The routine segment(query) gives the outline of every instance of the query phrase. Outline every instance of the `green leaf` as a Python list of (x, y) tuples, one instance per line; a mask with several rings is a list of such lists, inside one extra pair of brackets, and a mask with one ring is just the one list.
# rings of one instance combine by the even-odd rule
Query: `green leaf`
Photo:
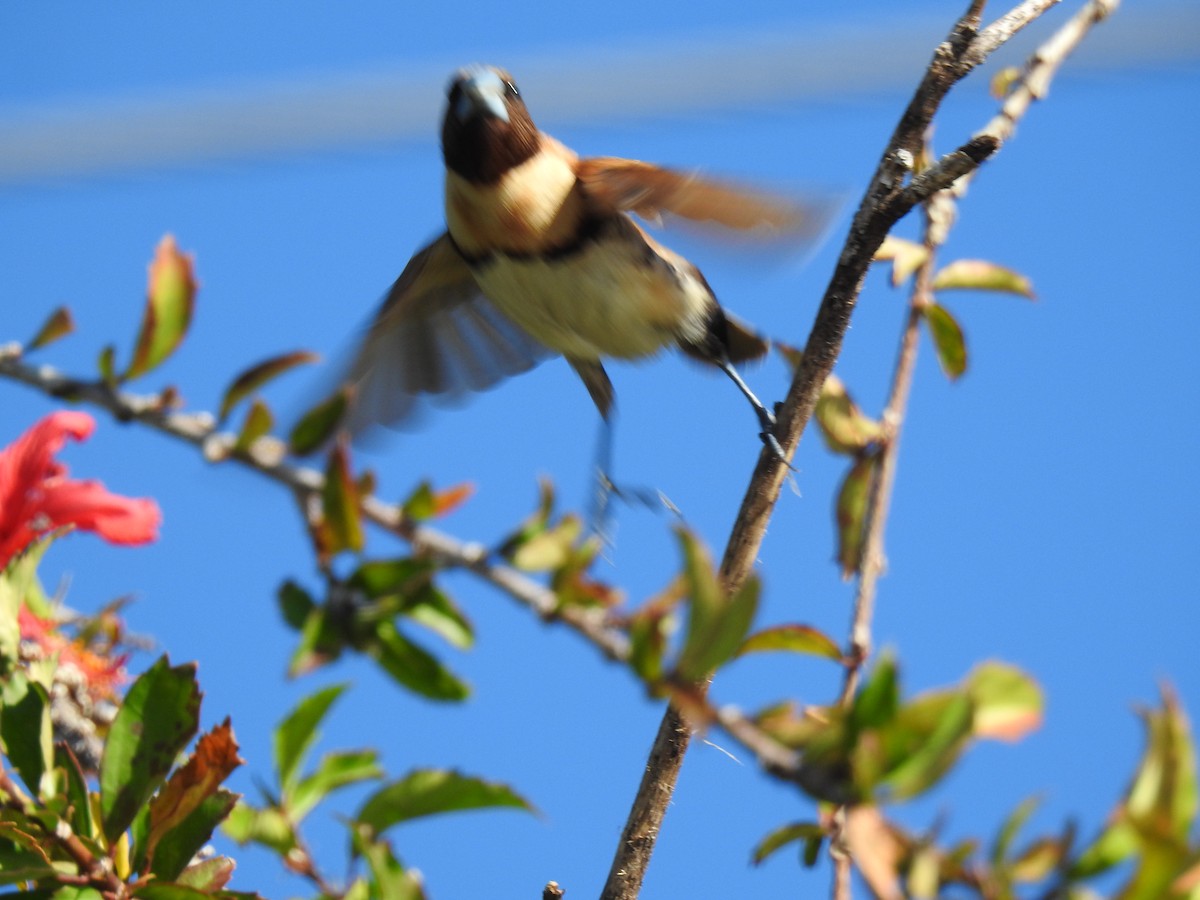
[(954, 318), (945, 308), (934, 302), (922, 308), (923, 317), (935, 345), (939, 361), (944, 372), (952, 381), (958, 378), (965, 372), (967, 365), (967, 353), (963, 331)]
[(0, 737), (3, 741), (5, 754), (33, 796), (44, 798), (51, 785), (46, 776), (52, 771), (54, 760), (53, 737), (48, 694), (44, 687), (27, 679), (22, 672), (12, 674), (2, 691), (3, 709), (0, 715)]
[(349, 392), (343, 388), (307, 412), (292, 430), (289, 437), (289, 444), (293, 453), (300, 456), (305, 456), (319, 449), (333, 437), (347, 412), (349, 404)]
[(362, 641), (358, 647), (376, 661), (394, 680), (417, 693), (431, 699), (447, 701), (461, 701), (469, 695), (469, 688), (430, 653), (403, 635), (391, 621), (379, 622), (373, 634)]
[(1010, 849), (1015, 838), (1030, 817), (1037, 809), (1041, 802), (1039, 797), (1034, 796), (1024, 799), (1008, 816), (997, 835), (990, 853), (990, 860), (993, 867), (998, 867), (1007, 859)]
[(840, 379), (831, 374), (827, 378), (819, 396), (814, 412), (824, 440), (832, 452), (848, 455), (857, 455), (882, 437), (882, 427), (879, 422), (864, 415)]
[(342, 630), (337, 627), (324, 606), (314, 605), (303, 622), (299, 643), (289, 663), (288, 675), (292, 677), (312, 671), (339, 657), (346, 642)]
[(1173, 890), (1176, 881), (1195, 865), (1195, 859), (1185, 843), (1158, 835), (1142, 834), (1140, 852), (1132, 878), (1114, 895), (1123, 900), (1163, 900), (1167, 898), (1183, 900), (1192, 900), (1196, 896), (1194, 886), (1185, 893)]
[(234, 452), (248, 452), (255, 442), (269, 433), (274, 423), (273, 417), (268, 407), (260, 400), (256, 399), (251, 405), (233, 448)]
[(17, 668), (20, 658), (20, 640), (19, 611), (26, 595), (26, 585), (29, 576), (22, 571), (23, 556), (19, 556), (10, 562), (7, 568), (0, 572), (0, 672), (7, 672)]
[(850, 579), (861, 567), (865, 541), (865, 523), (870, 490), (876, 476), (880, 459), (875, 453), (859, 457), (848, 471), (839, 490), (835, 506), (835, 514), (838, 536), (837, 559), (844, 579)]
[(128, 827), (169, 771), (175, 759), (197, 731), (201, 693), (196, 682), (194, 663), (171, 668), (165, 655), (133, 683), (110, 728), (100, 769), (101, 810), (104, 834), (113, 843)]
[(36, 334), (28, 343), (28, 349), (33, 350), (46, 346), (74, 332), (75, 324), (70, 310), (65, 306), (60, 306), (46, 319)]
[(676, 578), (666, 589), (645, 604), (630, 617), (628, 627), (630, 646), (630, 664), (636, 674), (651, 686), (655, 685), (663, 676), (663, 663), (669, 634), (674, 630), (674, 610), (683, 598), (683, 578)]
[(996, 662), (986, 662), (976, 667), (968, 677), (966, 686), (975, 709), (973, 732), (978, 737), (1015, 741), (1041, 725), (1043, 714), (1044, 700), (1040, 687), (1034, 679), (1014, 666)]
[(187, 867), (176, 879), (181, 886), (194, 888), (210, 895), (224, 887), (231, 880), (235, 866), (234, 860), (221, 856), (213, 856)]
[(350, 470), (349, 451), (344, 443), (339, 442), (330, 454), (322, 493), (324, 552), (331, 556), (344, 551), (360, 552), (365, 542), (357, 487)]
[(464, 649), (473, 645), (474, 635), (470, 622), (450, 598), (434, 585), (432, 579), (437, 570), (433, 562), (421, 559), (403, 558), (391, 560), (376, 560), (365, 563), (352, 574), (348, 582), (351, 587), (360, 590), (373, 600), (382, 601), (363, 613), (368, 619), (377, 620), (401, 614), (421, 624), (438, 634), (454, 646)]
[(210, 895), (190, 886), (160, 881), (152, 881), (138, 887), (132, 895), (141, 900), (211, 900)]
[(1011, 861), (1010, 869), (1012, 880), (1017, 883), (1036, 883), (1045, 879), (1060, 866), (1064, 855), (1064, 847), (1056, 838), (1045, 837), (1035, 841)]
[(375, 889), (374, 895), (389, 900), (424, 900), (425, 896), (421, 880), (416, 874), (406, 871), (386, 841), (372, 839), (369, 827), (358, 826), (352, 830), (352, 842), (355, 855), (365, 859), (371, 871)]
[(736, 594), (730, 598), (716, 576), (709, 552), (695, 536), (685, 529), (677, 527), (676, 531), (684, 556), (683, 579), (685, 595), (688, 599), (688, 622), (683, 646), (675, 665), (678, 675), (687, 680), (700, 681), (734, 655), (750, 627), (757, 608), (759, 585), (756, 578), (748, 578)]
[(239, 803), (224, 822), (222, 829), (230, 838), (240, 844), (255, 843), (271, 849), (281, 857), (286, 857), (297, 845), (297, 838), (292, 826), (278, 809), (270, 808), (259, 810), (245, 803)]
[(916, 746), (909, 750), (901, 762), (887, 773), (882, 783), (887, 788), (889, 799), (898, 800), (911, 798), (929, 789), (949, 770), (964, 748), (971, 734), (972, 722), (972, 704), (964, 694), (954, 693), (943, 707), (932, 730), (924, 734), (923, 723), (911, 721), (916, 717), (906, 714), (909, 710), (902, 710), (891, 728), (904, 743), (915, 742)]
[(93, 821), (91, 811), (91, 802), (87, 782), (79, 763), (70, 747), (63, 743), (58, 743), (54, 749), (55, 767), (63, 772), (66, 798), (70, 806), (70, 825), (76, 834), (89, 835), (93, 834)]
[(1107, 871), (1125, 861), (1138, 852), (1140, 842), (1137, 832), (1129, 822), (1122, 818), (1108, 824), (1094, 842), (1085, 849), (1072, 864), (1068, 874), (1074, 879), (1086, 879)]
[(406, 597), (429, 582), (436, 571), (435, 563), (427, 559), (404, 557), (385, 560), (371, 560), (363, 563), (354, 571), (348, 580), (348, 584), (373, 599), (395, 596)]
[(138, 377), (156, 368), (174, 352), (185, 336), (192, 318), (196, 288), (191, 258), (181, 253), (173, 237), (167, 234), (160, 242), (150, 266), (147, 299), (130, 366), (121, 377), (123, 381)]
[(766, 628), (747, 637), (737, 652), (739, 656), (754, 653), (773, 651), (783, 651), (817, 656), (827, 658), (837, 662), (842, 662), (842, 652), (836, 642), (823, 632), (811, 626), (792, 624), (786, 624)]
[(302, 699), (276, 728), (273, 734), (273, 757), (280, 784), (286, 793), (298, 782), (298, 771), (308, 750), (319, 737), (319, 727), (333, 704), (348, 686), (343, 683), (328, 686)]
[(943, 268), (934, 276), (932, 287), (933, 291), (954, 290), (969, 290), (1011, 293), (1031, 299), (1036, 299), (1029, 279), (1015, 271), (985, 260), (961, 259), (952, 262)]
[(415, 521), (423, 521), (433, 517), (436, 510), (436, 504), (434, 492), (430, 481), (423, 481), (418, 486), (402, 504), (402, 509), (404, 516)]
[(760, 594), (760, 582), (756, 576), (750, 575), (731, 599), (721, 601), (715, 615), (709, 618), (705, 632), (689, 627), (686, 640), (676, 665), (678, 675), (690, 681), (700, 681), (737, 654), (739, 647), (753, 623)]
[(523, 571), (536, 572), (553, 571), (561, 568), (571, 561), (573, 549), (583, 533), (583, 524), (577, 516), (567, 514), (555, 526), (546, 528), (529, 537), (516, 546), (511, 555), (512, 564)]
[(1163, 704), (1161, 710), (1147, 711), (1142, 714), (1146, 726), (1147, 744), (1125, 806), (1125, 812), (1143, 836), (1186, 842), (1197, 811), (1197, 786), (1196, 753), (1188, 721), (1173, 692), (1165, 686), (1162, 690)]
[[(57, 870), (41, 849), (0, 849), (0, 884), (7, 885), (53, 877), (57, 874)], [(19, 894), (7, 894), (2, 896), (23, 898), (29, 895), (23, 892)]]
[(849, 714), (848, 723), (853, 732), (860, 733), (868, 729), (884, 727), (894, 719), (900, 707), (900, 697), (897, 667), (894, 657), (889, 653), (884, 653), (879, 658), (862, 687), (853, 699)]
[(382, 778), (386, 774), (378, 764), (378, 754), (372, 750), (334, 752), (323, 757), (314, 772), (300, 781), (284, 802), (293, 822), (299, 823), (307, 813), (330, 793), (343, 787), (364, 781)]
[(228, 417), (234, 407), (253, 392), (267, 383), (295, 367), (316, 362), (320, 358), (317, 354), (307, 351), (295, 351), (270, 358), (247, 369), (238, 374), (224, 392), (218, 416), (218, 423), (223, 423)]
[(758, 865), (781, 848), (797, 841), (817, 841), (819, 845), (826, 835), (826, 830), (816, 822), (797, 822), (778, 828), (767, 834), (755, 847), (752, 853), (752, 864)]
[(473, 627), (470, 622), (449, 596), (432, 584), (428, 584), (413, 597), (403, 609), (402, 614), (437, 634), (453, 646), (462, 649), (469, 649), (474, 643)]
[(486, 808), (514, 808), (536, 813), (533, 806), (505, 784), (490, 782), (451, 770), (419, 769), (411, 772), (404, 778), (382, 787), (367, 799), (355, 817), (357, 822), (368, 827), (376, 835), (397, 824), (421, 817), (443, 813)]
[(938, 848), (930, 846), (921, 846), (914, 853), (906, 880), (909, 893), (916, 900), (934, 900), (938, 897), (941, 879)]
[(159, 879), (170, 881), (180, 878), (196, 854), (210, 841), (215, 830), (230, 814), (239, 800), (239, 795), (222, 788), (205, 797), (199, 804), (184, 820), (169, 831), (156, 845), (150, 870)]
[(426, 481), (421, 483), (402, 505), (402, 510), (405, 517), (418, 522), (445, 515), (457, 507), (473, 494), (474, 486), (468, 482), (440, 491), (434, 491), (430, 483)]
[[(103, 900), (103, 895), (94, 888), (64, 885), (58, 888), (48, 895), (53, 900)], [(24, 898), (36, 895), (36, 891), (28, 893), (23, 893), (19, 896)]]
[(115, 365), (116, 351), (114, 345), (107, 345), (101, 351), (97, 362), (99, 375), (103, 383), (111, 387), (115, 387), (118, 380), (115, 369)]
[(294, 629), (299, 630), (303, 628), (310, 615), (316, 607), (316, 603), (308, 593), (293, 581), (289, 580), (283, 583), (278, 592), (278, 602), (285, 622)]

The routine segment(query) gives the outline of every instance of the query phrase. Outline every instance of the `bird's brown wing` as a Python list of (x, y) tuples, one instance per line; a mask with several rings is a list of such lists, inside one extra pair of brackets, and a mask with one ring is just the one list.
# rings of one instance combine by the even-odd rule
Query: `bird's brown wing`
[(351, 365), (344, 383), (351, 388), (351, 408), (345, 424), (352, 433), (359, 433), (375, 423), (400, 425), (412, 414), (422, 394), (449, 399), (488, 388), (508, 376), (525, 371), (553, 354), (498, 310), (480, 290), (464, 259), (446, 233), (414, 255), (389, 291)]
[(589, 198), (602, 208), (632, 212), (649, 221), (659, 221), (665, 213), (702, 223), (711, 223), (769, 238), (792, 235), (811, 239), (819, 234), (829, 222), (832, 204), (816, 200), (801, 200), (730, 182), (709, 179), (693, 173), (676, 171), (643, 162), (612, 157), (594, 157), (580, 160), (577, 165), (577, 176)]

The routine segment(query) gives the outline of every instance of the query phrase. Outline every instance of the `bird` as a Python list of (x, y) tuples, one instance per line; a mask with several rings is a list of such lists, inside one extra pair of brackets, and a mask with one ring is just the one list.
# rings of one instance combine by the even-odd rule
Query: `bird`
[(727, 373), (753, 407), (764, 443), (783, 458), (774, 430), (775, 418), (743, 381), (735, 365), (766, 355), (770, 341), (722, 307), (698, 267), (651, 236), (646, 227), (671, 216), (754, 234), (815, 233), (827, 217), (817, 204), (802, 204), (761, 190), (635, 160), (612, 157), (583, 158), (537, 127), (513, 78), (501, 67), (475, 65), (458, 70), (450, 80), (441, 130), (446, 230), (412, 257), (386, 295), (350, 365), (343, 382), (349, 402), (343, 424), (355, 435), (379, 423), (404, 426), (426, 395), (450, 399), (487, 388), (554, 355), (562, 355), (582, 381), (605, 424), (614, 413), (614, 390), (603, 361), (644, 359), (670, 347)]

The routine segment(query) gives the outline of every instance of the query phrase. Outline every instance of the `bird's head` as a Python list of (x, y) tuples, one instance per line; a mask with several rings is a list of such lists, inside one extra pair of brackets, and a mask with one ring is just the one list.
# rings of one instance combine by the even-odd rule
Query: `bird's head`
[(442, 131), (443, 155), (447, 168), (471, 182), (494, 183), (506, 172), (533, 156), (539, 148), (539, 134), (511, 77), (504, 71), (495, 67), (473, 66), (458, 71), (450, 83)]

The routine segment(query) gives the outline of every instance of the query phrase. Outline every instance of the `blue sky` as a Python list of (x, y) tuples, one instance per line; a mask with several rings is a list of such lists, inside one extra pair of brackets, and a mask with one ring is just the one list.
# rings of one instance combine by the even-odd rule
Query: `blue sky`
[[(44, 360), (85, 375), (105, 343), (127, 348), (139, 315), (147, 260), (164, 231), (195, 253), (202, 286), (194, 328), (182, 351), (142, 387), (177, 383), (192, 408), (214, 408), (232, 374), (267, 355), (302, 346), (334, 356), (345, 350), (411, 252), (442, 227), (436, 111), (449, 72), (478, 59), (537, 74), (523, 89), (535, 120), (579, 151), (691, 166), (793, 189), (802, 184), (857, 197), (927, 57), (958, 11), (955, 3), (910, 3), (912, 20), (891, 20), (893, 4), (856, 3), (853, 22), (817, 6), (781, 11), (777, 3), (610, 5), (606, 13), (528, 4), (396, 7), (388, 3), (253, 5), (224, 2), (177, 8), (152, 3), (4, 5), (0, 19), (0, 130), (67, 108), (117, 113), (149, 98), (245, 97), (272, 85), (333, 83), (357, 72), (401, 72), (432, 112), (425, 132), (158, 165), (0, 181), (0, 342), (26, 339), (56, 304), (72, 306), (80, 333), (43, 353)], [(1175, 683), (1193, 714), (1200, 699), (1200, 591), (1196, 579), (1200, 387), (1195, 209), (1200, 197), (1188, 149), (1200, 139), (1200, 66), (1165, 50), (1121, 64), (1122, 28), (1177, 19), (1180, 46), (1200, 46), (1196, 15), (1180, 5), (1133, 4), (1101, 29), (1111, 51), (1068, 67), (965, 198), (945, 257), (990, 257), (1031, 277), (1039, 302), (969, 294), (945, 298), (967, 332), (972, 362), (964, 379), (949, 385), (924, 343), (901, 453), (875, 636), (898, 654), (909, 692), (953, 682), (984, 658), (1020, 664), (1045, 686), (1047, 723), (1018, 746), (981, 745), (934, 794), (896, 812), (915, 829), (947, 816), (947, 834), (990, 833), (1021, 796), (1045, 797), (1034, 824), (1051, 829), (1073, 814), (1090, 834), (1124, 787), (1142, 745), (1134, 705), (1154, 701), (1160, 679)], [(398, 853), (425, 873), (432, 897), (529, 896), (555, 878), (574, 896), (592, 896), (601, 884), (661, 711), (631, 679), (563, 629), (541, 625), (503, 596), (461, 575), (446, 581), (478, 626), (478, 648), (445, 654), (477, 690), (465, 706), (434, 706), (404, 693), (355, 660), (291, 684), (282, 677), (294, 638), (277, 616), (273, 591), (286, 576), (317, 585), (298, 520), (285, 493), (244, 471), (205, 464), (191, 449), (99, 415), (98, 434), (66, 455), (74, 473), (103, 478), (115, 491), (158, 498), (165, 515), (162, 540), (146, 549), (116, 549), (82, 536), (60, 542), (44, 564), (50, 585), (69, 580), (69, 603), (85, 610), (132, 592), (129, 622), (177, 660), (198, 659), (208, 725), (230, 714), (248, 764), (235, 780), (242, 791), (269, 772), (270, 727), (290, 704), (328, 681), (354, 681), (326, 727), (322, 749), (375, 745), (393, 774), (418, 765), (451, 766), (513, 784), (544, 812), (542, 819), (497, 811), (416, 823), (393, 834)], [(403, 496), (418, 480), (476, 483), (477, 496), (444, 525), (462, 537), (491, 543), (534, 507), (537, 477), (551, 476), (565, 506), (583, 505), (597, 424), (594, 408), (565, 364), (555, 360), (364, 454), (387, 496)], [(627, 116), (591, 113), (556, 98), (551, 116), (539, 116), (538, 89), (553, 90), (553, 60), (661, 58), (665, 80), (689, 40), (745, 47), (748, 67), (765, 35), (850, 34), (864, 22), (918, 40), (892, 48), (911, 71), (868, 89), (816, 93), (770, 83), (742, 99)], [(725, 379), (669, 356), (646, 364), (611, 366), (620, 409), (615, 462), (620, 479), (662, 489), (719, 553), (759, 449), (753, 417)], [(828, 871), (803, 872), (785, 855), (751, 871), (748, 849), (773, 826), (813, 815), (812, 806), (717, 748), (694, 745), (646, 885), (646, 896), (823, 895)], [(797, 455), (799, 495), (785, 491), (760, 556), (765, 591), (761, 622), (805, 621), (844, 638), (852, 593), (833, 566), (832, 497), (843, 467), (810, 432)], [(807, 262), (748, 260), (700, 241), (677, 239), (728, 307), (781, 340), (803, 341), (847, 225), (844, 218)], [(867, 410), (877, 413), (888, 383), (905, 304), (880, 271), (870, 276), (837, 370)], [(667, 583), (678, 561), (666, 516), (622, 508), (616, 547), (600, 572), (639, 602)], [(836, 695), (838, 674), (812, 661), (743, 660), (717, 680), (716, 697), (749, 709), (788, 694), (818, 704)], [(993, 115), (984, 72), (954, 90), (934, 138), (943, 150), (959, 143)], [(14, 384), (0, 382), (0, 443), (7, 443), (54, 404)], [(262, 854), (240, 851), (235, 886), (279, 897), (299, 889)], [(747, 374), (763, 399), (783, 397), (787, 373), (773, 360)], [(296, 410), (320, 377), (306, 374), (270, 390), (279, 410)], [(325, 860), (342, 859), (340, 830), (320, 827), (313, 840)], [(597, 66), (593, 90), (620, 83), (620, 70)], [(371, 536), (372, 554), (403, 553), (386, 535)]]

